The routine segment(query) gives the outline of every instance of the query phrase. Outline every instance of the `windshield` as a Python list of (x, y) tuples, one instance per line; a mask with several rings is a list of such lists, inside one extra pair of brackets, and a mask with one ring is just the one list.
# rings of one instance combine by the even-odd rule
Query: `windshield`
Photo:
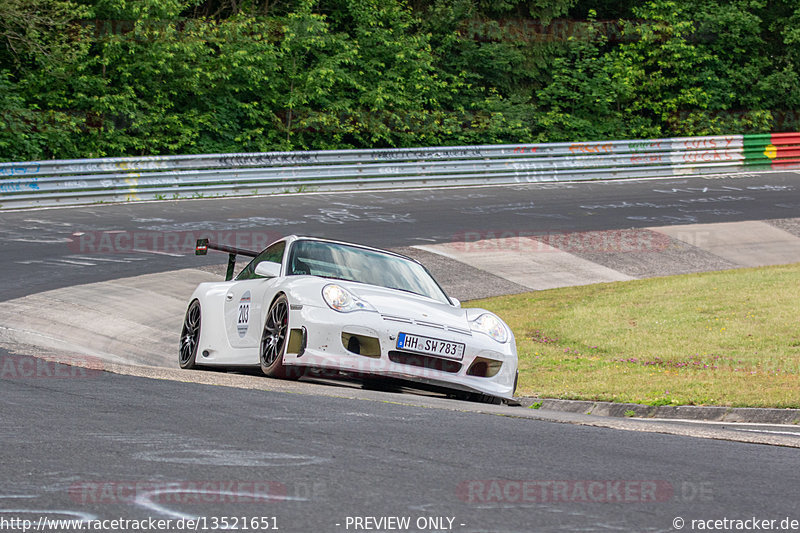
[(424, 296), (445, 303), (450, 303), (444, 292), (423, 266), (409, 259), (378, 251), (340, 244), (313, 240), (300, 240), (293, 243), (287, 275), (311, 275), (357, 282), (405, 291)]

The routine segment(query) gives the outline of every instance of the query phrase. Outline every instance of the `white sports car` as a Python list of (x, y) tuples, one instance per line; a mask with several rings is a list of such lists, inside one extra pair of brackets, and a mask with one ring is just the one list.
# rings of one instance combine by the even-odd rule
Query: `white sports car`
[[(458, 301), (449, 297), (422, 264), (395, 253), (359, 245), (309, 237), (288, 236), (272, 244), (259, 253), (213, 244), (202, 238), (198, 243), (198, 255), (212, 248), (230, 253), (227, 281), (201, 283), (191, 297), (181, 334), (179, 362), (182, 369), (200, 366), (260, 366), (266, 375), (279, 378), (298, 378), (309, 368), (327, 375), (344, 375), (370, 379), (378, 378), (465, 392), (472, 399), (494, 403), (511, 398), (516, 387), (517, 359), (515, 339), (509, 327), (497, 315), (482, 309), (462, 309)], [(255, 257), (235, 278), (231, 280), (236, 254)]]

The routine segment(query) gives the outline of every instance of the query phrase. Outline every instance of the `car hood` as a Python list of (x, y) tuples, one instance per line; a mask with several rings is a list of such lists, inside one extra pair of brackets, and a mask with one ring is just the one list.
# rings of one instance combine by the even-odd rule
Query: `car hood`
[(371, 305), (381, 314), (388, 318), (397, 318), (412, 319), (417, 322), (427, 323), (431, 325), (441, 325), (470, 331), (465, 310), (445, 303), (441, 303), (425, 297), (404, 291), (350, 282), (337, 282), (359, 298), (363, 299)]

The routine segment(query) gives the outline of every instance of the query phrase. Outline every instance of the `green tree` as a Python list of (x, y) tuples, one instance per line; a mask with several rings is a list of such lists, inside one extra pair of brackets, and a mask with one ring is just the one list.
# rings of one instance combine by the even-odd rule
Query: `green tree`
[(658, 133), (657, 127), (636, 109), (636, 87), (630, 75), (630, 70), (624, 61), (620, 61), (608, 52), (608, 38), (599, 31), (595, 21), (596, 12), (589, 12), (589, 19), (582, 30), (569, 37), (563, 53), (554, 57), (551, 64), (550, 80), (543, 88), (535, 93), (537, 141), (563, 141), (648, 137)]
[(276, 51), (280, 73), (278, 79), (279, 89), (277, 98), (271, 102), (276, 114), (281, 135), (279, 147), (283, 149), (332, 148), (340, 147), (354, 127), (347, 120), (352, 108), (352, 94), (361, 89), (350, 73), (357, 59), (356, 50), (346, 34), (338, 33), (332, 28), (326, 16), (313, 12), (312, 0), (302, 0), (296, 11), (280, 19), (281, 38)]
[(0, 5), (0, 160), (134, 155), (561, 141), (799, 130), (800, 123), (800, 8), (795, 0), (650, 0), (644, 3), (629, 0), (213, 0), (1, 0)]
[(84, 105), (82, 97), (88, 80), (82, 75), (81, 65), (85, 63), (89, 53), (88, 31), (74, 24), (75, 20), (87, 17), (91, 12), (88, 8), (67, 0), (4, 0), (0, 5), (0, 130), (0, 153), (4, 159), (40, 159), (63, 153), (77, 156), (82, 150), (76, 139), (90, 128), (96, 117)]

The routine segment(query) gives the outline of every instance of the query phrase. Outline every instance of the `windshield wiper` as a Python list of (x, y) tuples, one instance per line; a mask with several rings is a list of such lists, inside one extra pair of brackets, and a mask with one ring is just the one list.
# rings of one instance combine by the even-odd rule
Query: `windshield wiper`
[(309, 275), (325, 279), (330, 279), (351, 282), (363, 284), (364, 282), (352, 279), (335, 276), (330, 275), (314, 274), (309, 274)]

